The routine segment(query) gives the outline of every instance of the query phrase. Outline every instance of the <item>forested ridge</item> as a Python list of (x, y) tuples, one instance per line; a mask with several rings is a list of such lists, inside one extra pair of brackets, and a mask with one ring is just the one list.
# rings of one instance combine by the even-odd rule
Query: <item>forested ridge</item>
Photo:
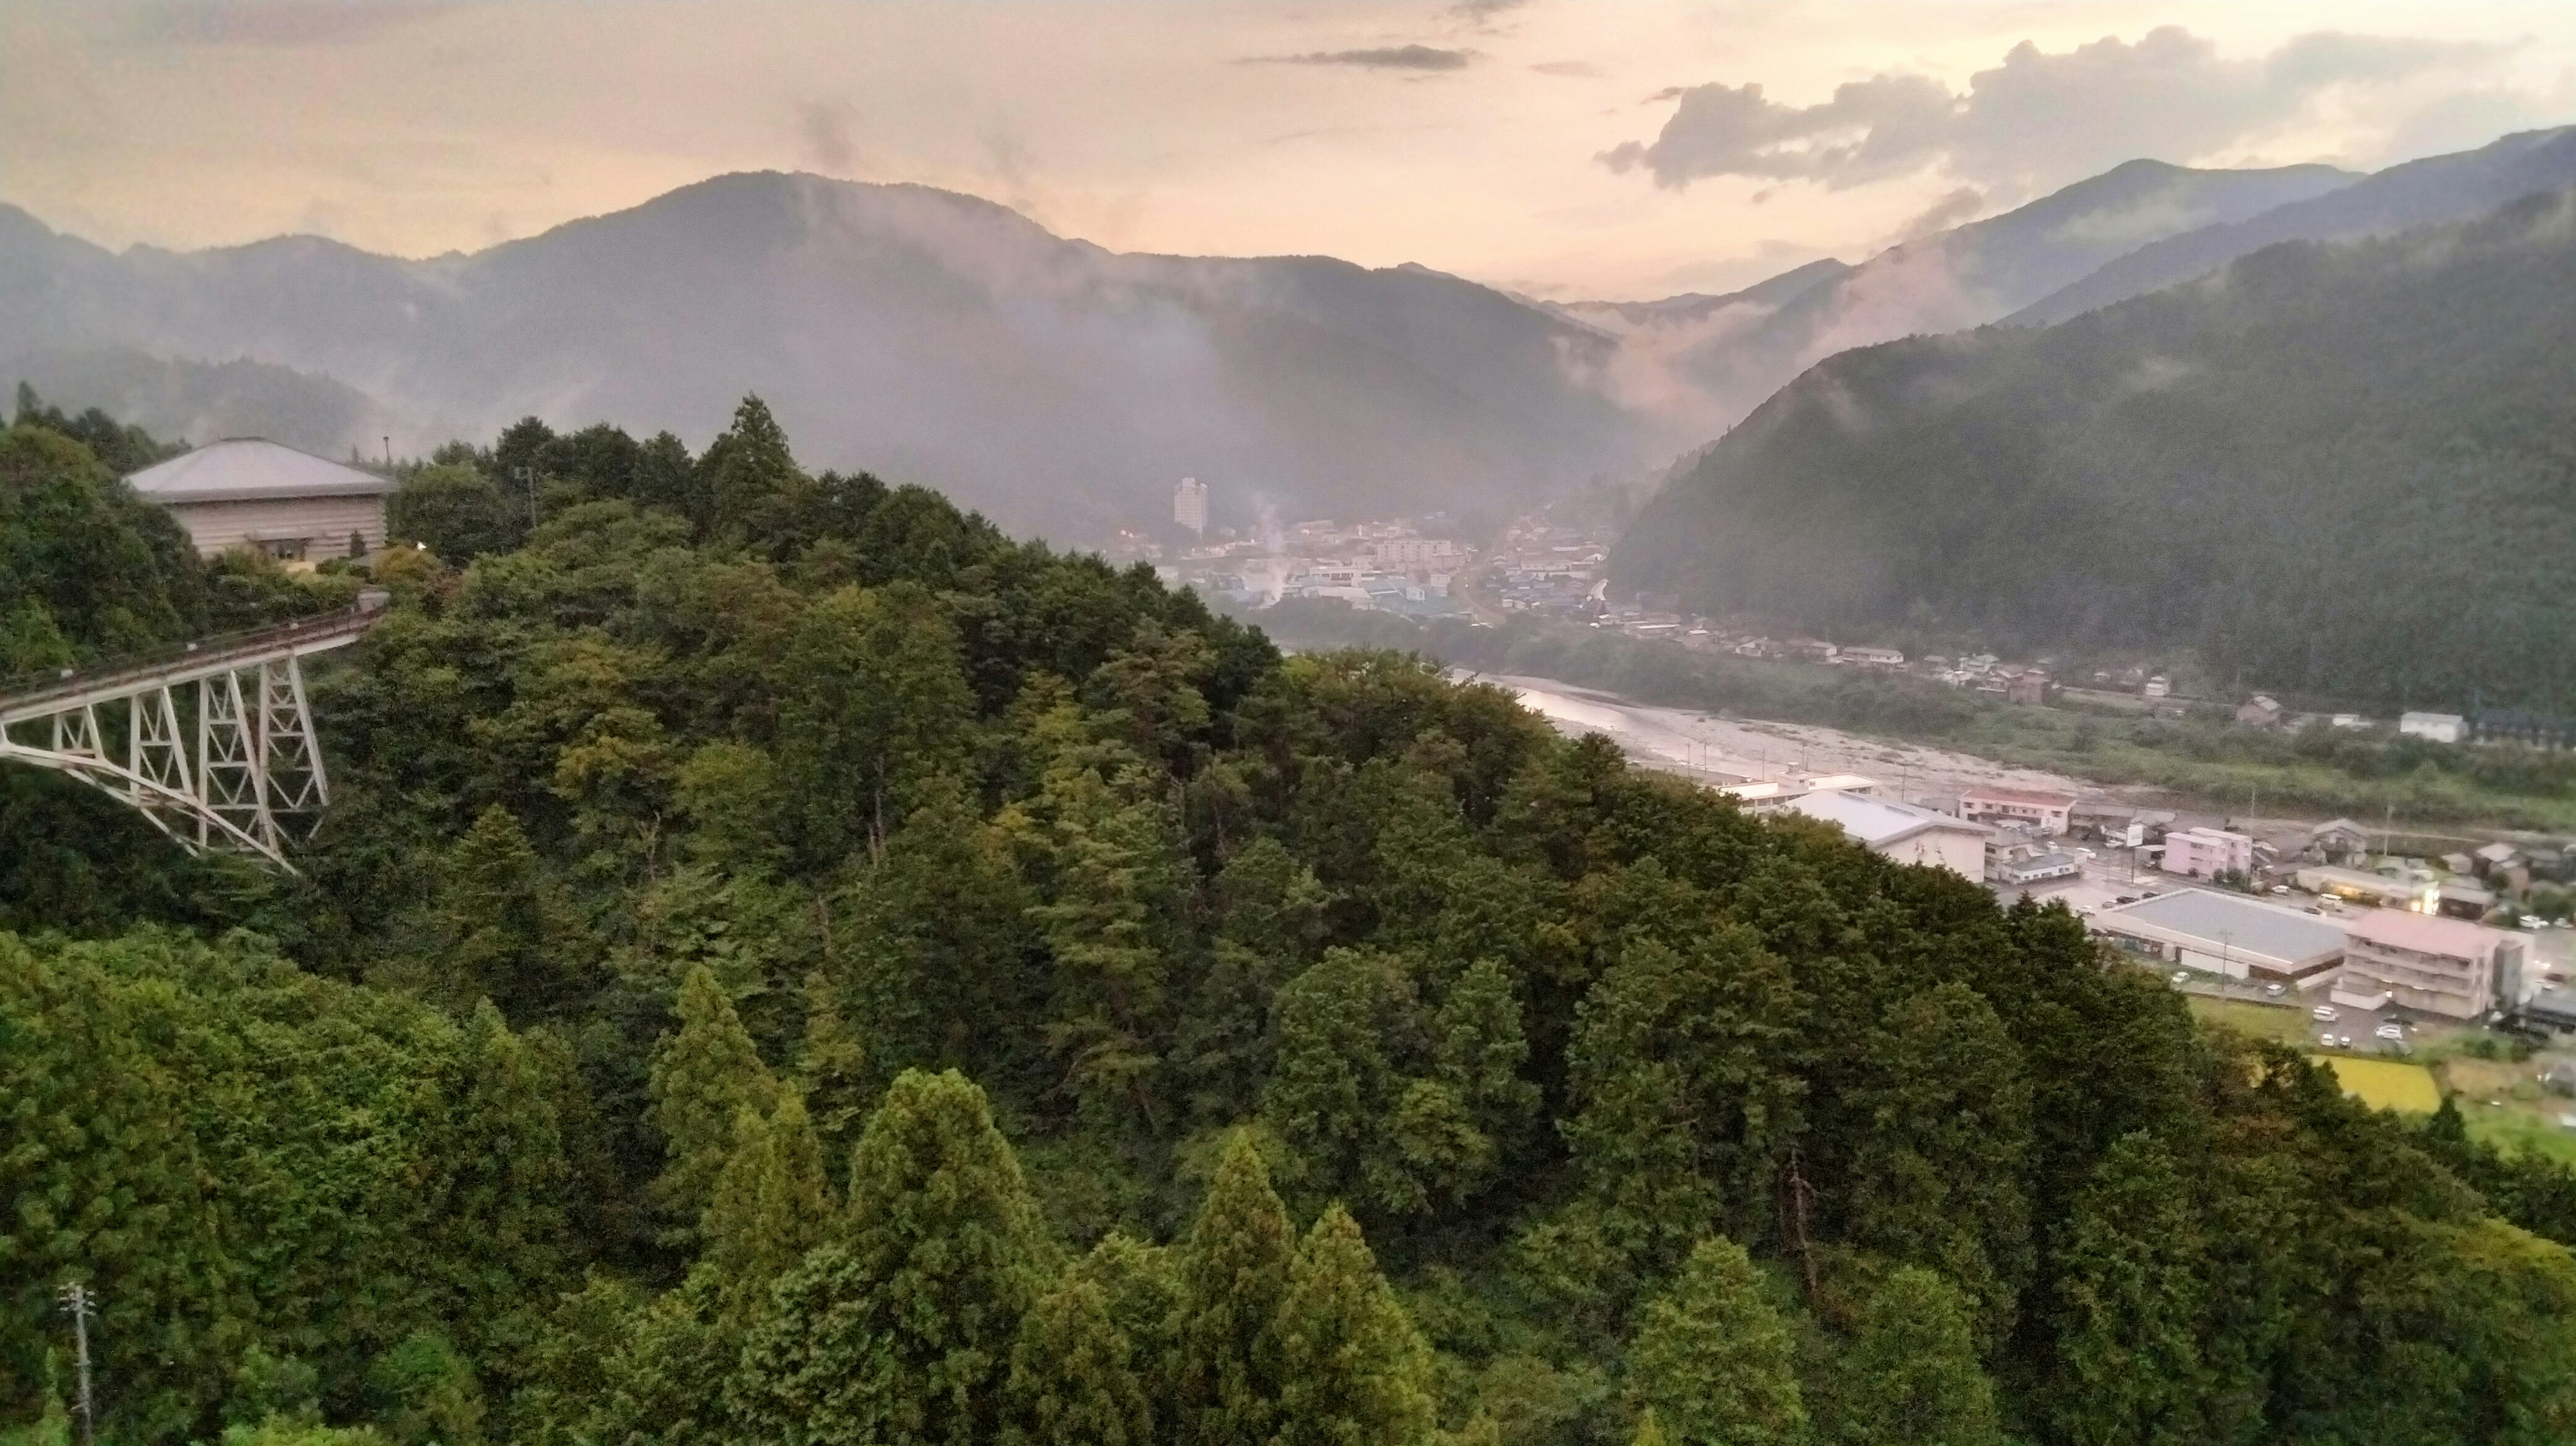
[(2198, 649), (2217, 675), (2253, 687), (2388, 706), (2467, 711), (2482, 703), (2576, 714), (2576, 595), (2559, 560), (2576, 546), (2576, 364), (2576, 235), (2563, 192), (2531, 197), (2485, 219), (2348, 245), (2284, 244), (2250, 254), (2209, 277), (2038, 330), (1992, 328), (1845, 352), (1811, 370), (1719, 442), (1647, 508), (1613, 554), (1613, 587), (1658, 593), (1695, 612), (1759, 616), (1855, 642), (1905, 629), (1976, 636), (1998, 651)]
[[(272, 1446), (510, 1442), (1692, 1443), (2561, 1442), (2576, 1432), (2576, 1177), (2358, 1107), (2295, 1054), (2201, 1031), (2154, 978), (2103, 964), (2078, 923), (1626, 766), (1605, 740), (1563, 741), (1508, 697), (1395, 653), (1292, 656), (1137, 570), (1015, 542), (924, 490), (800, 469), (764, 407), (749, 401), (710, 449), (528, 425), (412, 473), (395, 519), (433, 550), (388, 558), (389, 618), (313, 684), (335, 797), (293, 880), (202, 864), (174, 889), (141, 844), (61, 918), (27, 859), (62, 843), (0, 834), (0, 1282), (0, 1395), (8, 1440), (64, 1440), (71, 1364), (57, 1284), (92, 1286), (102, 1439)], [(7, 488), (117, 489), (40, 419), (0, 436)], [(493, 482), (535, 474), (538, 512)]]

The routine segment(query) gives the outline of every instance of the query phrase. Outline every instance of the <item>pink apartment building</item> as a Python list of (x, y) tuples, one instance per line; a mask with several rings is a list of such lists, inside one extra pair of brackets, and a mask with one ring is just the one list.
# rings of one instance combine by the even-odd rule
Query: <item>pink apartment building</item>
[(2206, 827), (2196, 827), (2188, 830), (2172, 832), (2167, 835), (2162, 867), (2166, 873), (2201, 879), (2212, 879), (2231, 871), (2250, 876), (2253, 868), (2252, 840), (2249, 835)]

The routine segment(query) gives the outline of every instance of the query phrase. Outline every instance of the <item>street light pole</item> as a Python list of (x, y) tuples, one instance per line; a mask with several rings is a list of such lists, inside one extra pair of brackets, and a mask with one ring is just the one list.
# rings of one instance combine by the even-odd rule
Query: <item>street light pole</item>
[(75, 1324), (78, 1383), (78, 1408), (82, 1421), (84, 1446), (95, 1446), (94, 1407), (89, 1349), (87, 1342), (87, 1321), (95, 1306), (95, 1296), (83, 1282), (72, 1282), (62, 1287), (58, 1297), (64, 1309), (72, 1315)]

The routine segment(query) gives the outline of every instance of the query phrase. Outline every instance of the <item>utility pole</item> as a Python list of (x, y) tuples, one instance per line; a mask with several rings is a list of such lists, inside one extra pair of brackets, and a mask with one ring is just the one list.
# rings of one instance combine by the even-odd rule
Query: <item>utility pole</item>
[(62, 1287), (58, 1295), (62, 1308), (72, 1315), (75, 1325), (78, 1380), (78, 1408), (82, 1421), (84, 1446), (95, 1446), (94, 1408), (89, 1351), (87, 1341), (87, 1321), (95, 1306), (95, 1296), (83, 1282), (72, 1282)]

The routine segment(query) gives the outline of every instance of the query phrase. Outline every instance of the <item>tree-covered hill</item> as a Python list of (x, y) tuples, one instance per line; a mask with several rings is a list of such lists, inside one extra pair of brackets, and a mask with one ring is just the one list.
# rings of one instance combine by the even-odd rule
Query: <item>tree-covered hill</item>
[(1662, 593), (1702, 612), (1758, 614), (1855, 638), (1902, 621), (1978, 634), (2000, 648), (2192, 646), (2246, 684), (2397, 705), (2519, 704), (2576, 711), (2576, 584), (2561, 561), (2576, 548), (2576, 204), (2564, 193), (2532, 198), (2484, 220), (2343, 247), (2299, 243), (2259, 251), (2210, 278), (2036, 331), (1998, 328), (1852, 351), (1816, 367), (1714, 447), (1645, 510), (1613, 555), (1614, 587)]
[[(131, 917), (0, 937), (0, 1429), (61, 1442), (71, 1381), (58, 1284), (91, 1285), (102, 1440), (271, 1446), (696, 1442), (1500, 1443), (2557, 1442), (2576, 1429), (2576, 1175), (2363, 1110), (2296, 1054), (2203, 1033), (2154, 978), (2104, 963), (2077, 922), (1627, 767), (1603, 740), (1563, 741), (1503, 693), (1382, 652), (1291, 657), (1142, 572), (1015, 542), (928, 492), (803, 470), (756, 401), (710, 450), (524, 426), (410, 479), (402, 525), (475, 557), (394, 556), (392, 616), (314, 686), (336, 793), (296, 880), (242, 879), (183, 926)], [(535, 528), (484, 477), (523, 464), (543, 474)]]

